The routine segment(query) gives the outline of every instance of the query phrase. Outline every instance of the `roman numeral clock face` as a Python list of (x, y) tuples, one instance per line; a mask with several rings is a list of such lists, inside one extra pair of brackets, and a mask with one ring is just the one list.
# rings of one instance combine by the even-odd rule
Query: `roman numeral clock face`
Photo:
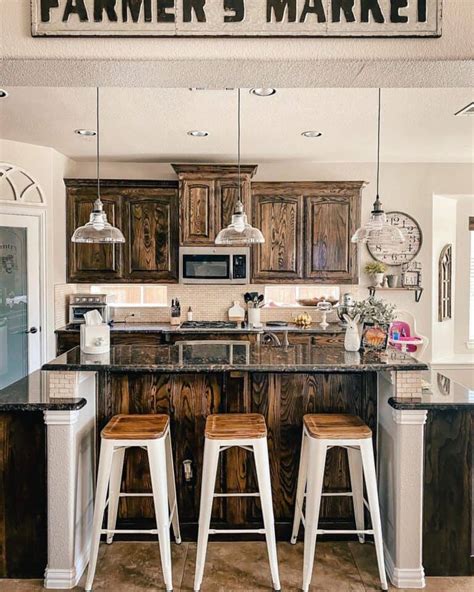
[(367, 243), (367, 247), (372, 257), (376, 260), (392, 266), (402, 265), (413, 260), (419, 252), (422, 244), (422, 232), (417, 222), (410, 216), (402, 212), (387, 212), (387, 219), (390, 224), (399, 228), (404, 236), (406, 241), (398, 245), (389, 247), (369, 241)]

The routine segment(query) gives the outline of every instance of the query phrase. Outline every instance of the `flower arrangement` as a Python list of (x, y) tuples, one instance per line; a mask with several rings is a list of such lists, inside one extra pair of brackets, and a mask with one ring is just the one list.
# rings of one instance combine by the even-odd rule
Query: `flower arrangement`
[(356, 302), (352, 311), (351, 314), (353, 318), (358, 314), (360, 314), (362, 324), (363, 323), (372, 323), (382, 325), (390, 324), (394, 320), (395, 316), (394, 312), (396, 307), (392, 304), (387, 302), (382, 299), (377, 299), (373, 296), (372, 296), (364, 300)]

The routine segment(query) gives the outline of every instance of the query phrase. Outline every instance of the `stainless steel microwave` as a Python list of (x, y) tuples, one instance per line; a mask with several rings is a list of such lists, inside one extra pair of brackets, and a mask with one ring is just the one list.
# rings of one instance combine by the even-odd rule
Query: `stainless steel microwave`
[(250, 270), (250, 249), (239, 247), (181, 247), (179, 253), (179, 273), (180, 283), (187, 284), (249, 284)]

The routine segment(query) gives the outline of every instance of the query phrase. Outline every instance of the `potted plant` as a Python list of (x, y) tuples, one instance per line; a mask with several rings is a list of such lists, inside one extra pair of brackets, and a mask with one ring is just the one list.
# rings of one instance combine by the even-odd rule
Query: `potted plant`
[(385, 270), (386, 272), (386, 267), (383, 263), (374, 261), (366, 264), (364, 269), (367, 274), (373, 278), (374, 282), (374, 287), (382, 287), (384, 276)]
[(362, 348), (366, 350), (373, 350), (382, 351), (386, 349), (388, 342), (390, 323), (394, 320), (395, 316), (394, 312), (396, 307), (392, 304), (372, 296), (364, 300), (355, 303), (352, 313), (353, 316), (360, 315), (360, 322), (363, 323), (362, 338)]

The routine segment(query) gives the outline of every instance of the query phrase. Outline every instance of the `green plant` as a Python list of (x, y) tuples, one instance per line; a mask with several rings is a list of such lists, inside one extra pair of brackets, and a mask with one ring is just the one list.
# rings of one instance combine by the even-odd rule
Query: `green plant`
[(381, 324), (388, 324), (393, 321), (395, 317), (394, 313), (396, 306), (381, 299), (377, 299), (373, 296), (355, 303), (353, 311), (351, 311), (351, 315), (353, 318), (359, 313), (361, 317), (361, 322)]
[(386, 269), (386, 267), (383, 263), (379, 262), (371, 262), (366, 264), (364, 269), (365, 271), (368, 275), (372, 276), (379, 273), (385, 273)]

